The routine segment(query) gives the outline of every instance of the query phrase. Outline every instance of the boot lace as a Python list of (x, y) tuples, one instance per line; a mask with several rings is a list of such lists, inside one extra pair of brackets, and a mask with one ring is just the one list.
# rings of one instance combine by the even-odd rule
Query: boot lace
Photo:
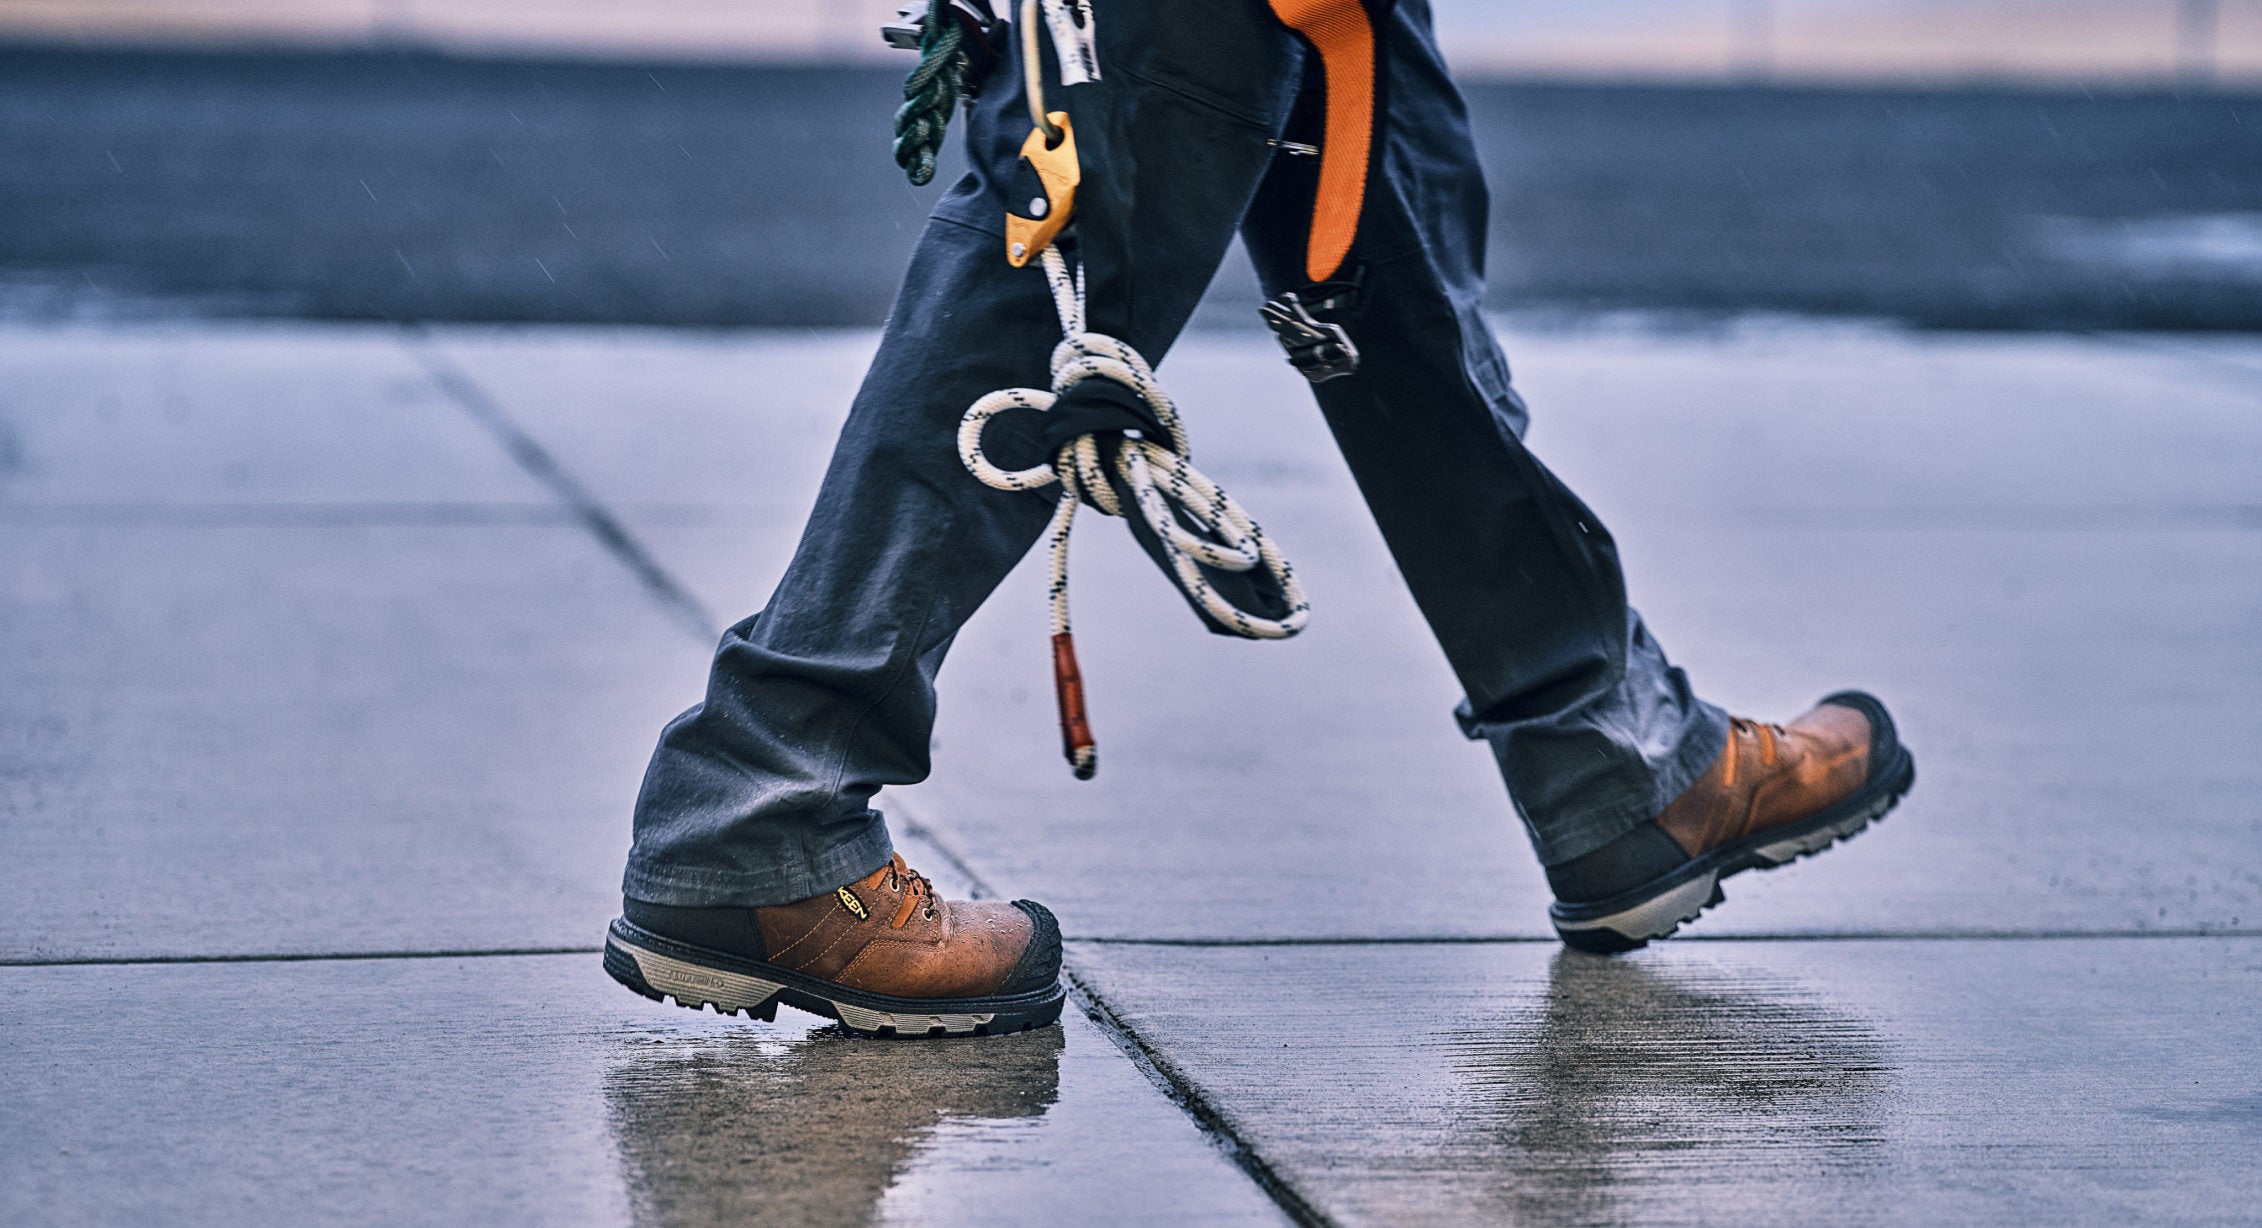
[(899, 854), (891, 863), (887, 882), (891, 889), (900, 889), (903, 893), (903, 901), (891, 924), (891, 928), (903, 928), (915, 911), (922, 911), (926, 919), (933, 919), (936, 915), (936, 900), (931, 882), (924, 876), (910, 869)]
[(1732, 732), (1759, 740), (1762, 764), (1772, 766), (1778, 758), (1779, 739), (1787, 737), (1787, 731), (1779, 724), (1757, 722), (1743, 717), (1730, 717), (1730, 723)]

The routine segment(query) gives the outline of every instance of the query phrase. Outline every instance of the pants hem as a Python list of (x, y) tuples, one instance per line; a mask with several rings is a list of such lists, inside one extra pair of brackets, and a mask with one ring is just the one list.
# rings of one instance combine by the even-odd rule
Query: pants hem
[(832, 839), (823, 848), (805, 848), (757, 871), (646, 862), (632, 858), (623, 876), (623, 894), (644, 902), (681, 907), (768, 907), (807, 899), (865, 877), (888, 863), (895, 850), (880, 813), (873, 811), (863, 829), (844, 839)]
[(1552, 835), (1533, 829), (1533, 844), (1543, 867), (1557, 866), (1601, 848), (1655, 817), (1707, 772), (1726, 747), (1728, 720), (1726, 713), (1714, 705), (1699, 702), (1695, 716), (1676, 751), (1655, 776), (1651, 795), (1591, 810), (1549, 825), (1562, 834)]

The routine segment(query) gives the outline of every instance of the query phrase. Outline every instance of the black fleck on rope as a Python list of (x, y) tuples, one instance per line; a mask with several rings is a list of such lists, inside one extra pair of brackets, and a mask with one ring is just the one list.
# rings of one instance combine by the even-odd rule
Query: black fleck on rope
[(960, 72), (966, 58), (962, 53), (964, 26), (951, 14), (949, 0), (929, 0), (921, 46), (921, 60), (904, 82), (905, 100), (894, 116), (894, 159), (915, 186), (931, 182), (950, 117), (959, 97)]

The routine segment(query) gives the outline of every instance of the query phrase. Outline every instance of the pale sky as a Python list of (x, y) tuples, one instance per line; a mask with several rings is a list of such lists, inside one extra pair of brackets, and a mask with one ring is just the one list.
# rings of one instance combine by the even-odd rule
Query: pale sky
[[(1947, 79), (2161, 80), (2194, 63), (2208, 63), (2225, 79), (2262, 83), (2262, 0), (1434, 0), (1440, 36), (1456, 69), (1466, 74), (1705, 78), (1762, 73), (1793, 79)], [(899, 0), (0, 0), (0, 37), (37, 37), (85, 43), (268, 42), (358, 45), (385, 40), (470, 50), (557, 50), (581, 54), (783, 59), (889, 59), (875, 32)], [(2211, 9), (2213, 21), (2192, 27), (2178, 15)], [(2211, 24), (2212, 38), (2191, 42)]]

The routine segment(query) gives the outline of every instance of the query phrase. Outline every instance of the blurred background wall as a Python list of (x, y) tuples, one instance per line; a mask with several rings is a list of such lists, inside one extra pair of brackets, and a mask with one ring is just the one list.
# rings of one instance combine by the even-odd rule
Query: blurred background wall
[[(884, 315), (903, 259), (938, 188), (911, 190), (888, 159), (889, 118), (911, 58), (879, 43), (888, 0), (9, 0), (0, 6), (0, 280), (0, 313), (18, 316), (163, 313), (708, 324), (869, 324)], [(1961, 327), (2262, 328), (2262, 0), (1441, 0), (1440, 35), (1463, 80), (1494, 191), (1492, 304), (1519, 312), (1812, 312)], [(1247, 325), (1254, 293), (1239, 262), (1228, 265), (1202, 323)]]
[[(1447, 52), (1462, 73), (1689, 79), (1765, 76), (1805, 80), (2183, 82), (2262, 79), (2262, 0), (1441, 0), (1433, 6)], [(406, 45), (455, 51), (818, 62), (885, 59), (874, 29), (895, 11), (896, 0), (402, 0), (12, 0), (0, 10), (0, 35), (96, 43)]]

